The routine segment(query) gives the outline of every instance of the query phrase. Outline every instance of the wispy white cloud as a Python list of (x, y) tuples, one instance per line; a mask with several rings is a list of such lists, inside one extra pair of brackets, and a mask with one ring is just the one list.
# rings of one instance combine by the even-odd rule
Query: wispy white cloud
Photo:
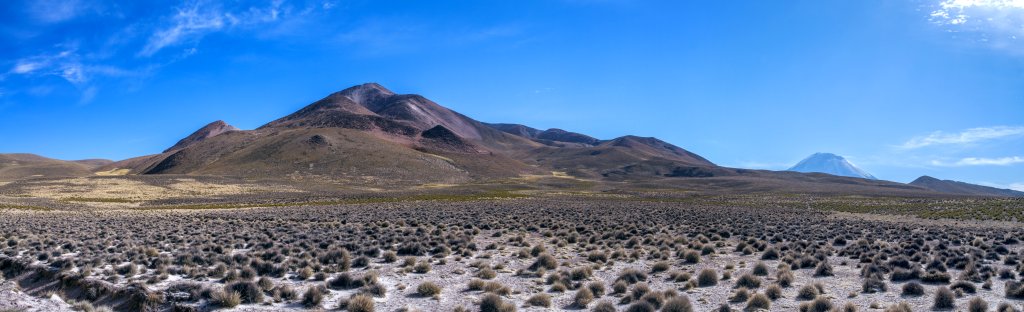
[(967, 144), (983, 141), (1016, 136), (1024, 135), (1024, 126), (997, 126), (995, 127), (984, 127), (968, 129), (958, 133), (946, 133), (938, 131), (928, 135), (913, 138), (898, 147), (905, 149), (914, 149), (936, 145)]
[(218, 4), (205, 1), (192, 1), (177, 9), (167, 25), (156, 30), (138, 54), (140, 56), (151, 56), (165, 48), (188, 42), (201, 40), (206, 35), (214, 32), (255, 25), (275, 22), (281, 19), (290, 10), (282, 9), (282, 0), (275, 0), (265, 7), (250, 7), (246, 9), (234, 11), (225, 8)]
[(19, 74), (25, 74), (33, 72), (45, 66), (45, 64), (39, 62), (28, 60), (19, 60), (17, 64), (11, 70), (12, 73)]
[(194, 38), (200, 37), (209, 32), (218, 30), (223, 28), (225, 24), (224, 15), (219, 9), (213, 8), (205, 8), (200, 2), (195, 2), (178, 9), (172, 20), (172, 25), (168, 27), (156, 31), (150, 38), (139, 54), (143, 56), (149, 56), (166, 47), (177, 44), (184, 40)]
[(30, 3), (26, 8), (28, 14), (37, 21), (44, 23), (56, 23), (70, 20), (82, 14), (87, 8), (87, 3), (77, 0), (35, 0), (27, 2)]
[(1008, 186), (1009, 188), (1010, 189), (1018, 191), (1024, 191), (1024, 183), (1013, 183)]
[(946, 28), (949, 32), (972, 33), (979, 34), (976, 40), (1000, 48), (1010, 48), (1019, 49), (1024, 48), (1024, 43), (1017, 39), (1024, 39), (1024, 1), (1020, 0), (942, 0), (930, 14), (932, 21)]
[(1010, 157), (991, 158), (975, 157), (966, 157), (953, 162), (938, 160), (931, 161), (931, 164), (935, 166), (948, 167), (977, 166), (1005, 166), (1024, 163), (1024, 157), (1016, 156), (1012, 156)]
[[(129, 70), (113, 66), (98, 64), (93, 60), (84, 57), (72, 48), (52, 54), (43, 54), (25, 58), (16, 61), (14, 66), (5, 75), (15, 75), (31, 77), (50, 76), (58, 77), (75, 86), (80, 92), (80, 103), (84, 104), (92, 101), (98, 93), (98, 88), (93, 79), (104, 77), (138, 77), (146, 75), (152, 68), (146, 67), (136, 70)], [(53, 86), (44, 85), (28, 88), (25, 93), (36, 96), (45, 96), (53, 90)]]

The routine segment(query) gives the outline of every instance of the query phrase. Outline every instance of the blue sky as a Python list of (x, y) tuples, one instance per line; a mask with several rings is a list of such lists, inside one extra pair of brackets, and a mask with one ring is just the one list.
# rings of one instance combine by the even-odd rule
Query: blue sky
[(63, 1), (3, 1), (0, 14), (0, 152), (30, 152), (61, 159), (100, 158), (118, 159), (159, 152), (204, 124), (220, 118), (243, 129), (252, 129), (333, 92), (361, 82), (376, 81), (399, 93), (419, 93), (464, 114), (486, 122), (517, 122), (540, 128), (558, 127), (607, 139), (626, 134), (658, 137), (700, 154), (721, 165), (782, 170), (814, 152), (836, 152), (880, 178), (908, 183), (920, 174), (1024, 190), (1024, 41), (1024, 3), (1009, 0), (831, 1), (638, 1), (596, 0), (502, 1)]

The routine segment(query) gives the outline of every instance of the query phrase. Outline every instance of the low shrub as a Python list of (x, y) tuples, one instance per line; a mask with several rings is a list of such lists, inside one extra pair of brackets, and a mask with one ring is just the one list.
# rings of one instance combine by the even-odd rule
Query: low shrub
[(933, 309), (940, 310), (947, 310), (955, 308), (955, 295), (948, 287), (942, 286), (937, 289), (934, 299), (933, 305)]
[(526, 304), (530, 306), (541, 307), (546, 307), (544, 308), (550, 307), (551, 303), (551, 298), (549, 295), (542, 293), (536, 294), (527, 299)]
[(418, 285), (416, 290), (418, 295), (425, 297), (432, 297), (437, 295), (441, 293), (442, 288), (438, 285), (432, 282), (427, 281)]
[(697, 283), (699, 287), (708, 287), (717, 285), (719, 279), (717, 274), (714, 269), (705, 268), (698, 273), (697, 279)]

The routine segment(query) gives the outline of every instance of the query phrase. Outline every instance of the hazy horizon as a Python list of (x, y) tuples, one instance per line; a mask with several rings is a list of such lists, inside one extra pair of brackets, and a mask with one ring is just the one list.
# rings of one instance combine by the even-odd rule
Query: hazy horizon
[(207, 123), (220, 119), (243, 129), (253, 129), (345, 87), (373, 81), (399, 93), (417, 93), (484, 123), (518, 123), (543, 129), (559, 128), (608, 139), (628, 134), (661, 138), (726, 167), (784, 170), (817, 151), (837, 154), (880, 179), (907, 182), (923, 175), (1024, 191), (1024, 41), (1024, 7), (1017, 2), (992, 0), (824, 3), (819, 1), (724, 3), (681, 3), (666, 1), (529, 1), (510, 3), (347, 1), (245, 1), (228, 4), (207, 1), (165, 2), (144, 4), (84, 1), (14, 1), (2, 5), (0, 90), (0, 153), (33, 153), (61, 159), (107, 158), (116, 160), (160, 152)]

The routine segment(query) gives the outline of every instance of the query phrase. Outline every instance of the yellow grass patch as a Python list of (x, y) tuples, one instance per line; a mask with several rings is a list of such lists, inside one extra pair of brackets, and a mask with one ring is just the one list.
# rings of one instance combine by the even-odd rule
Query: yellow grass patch
[(250, 184), (226, 184), (203, 182), (187, 178), (174, 180), (165, 186), (152, 185), (144, 182), (125, 178), (75, 178), (49, 181), (32, 185), (25, 187), (26, 194), (35, 197), (45, 198), (100, 207), (136, 207), (145, 202), (154, 200), (180, 198), (248, 194), (263, 192), (300, 192), (294, 188), (279, 186), (261, 186)]
[(115, 168), (108, 171), (104, 171), (96, 172), (95, 175), (100, 176), (121, 176), (129, 174), (131, 170), (129, 169), (119, 169)]

